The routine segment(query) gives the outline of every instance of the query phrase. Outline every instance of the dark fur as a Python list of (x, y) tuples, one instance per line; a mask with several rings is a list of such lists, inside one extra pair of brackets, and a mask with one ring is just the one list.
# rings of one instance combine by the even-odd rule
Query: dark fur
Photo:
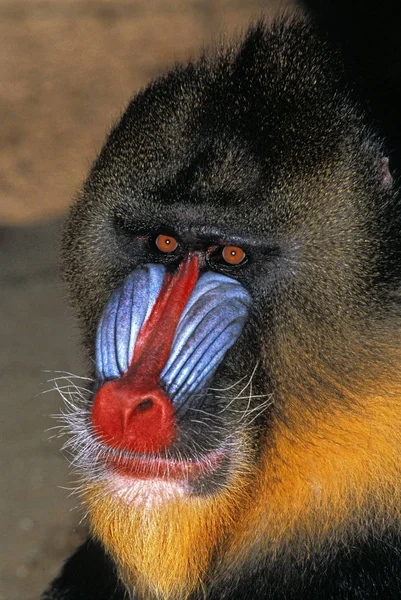
[[(310, 562), (305, 570), (300, 572), (300, 566), (287, 564), (281, 569), (250, 570), (246, 575), (231, 581), (230, 585), (215, 588), (211, 587), (207, 595), (207, 600), (389, 600), (399, 600), (401, 581), (401, 559), (399, 551), (400, 537), (391, 535), (380, 540), (356, 543), (354, 548), (340, 549), (333, 560), (323, 566), (317, 563)], [(45, 595), (42, 600), (129, 600), (118, 580), (114, 569), (99, 543), (88, 541), (67, 562), (60, 576), (53, 583), (52, 589)], [(204, 597), (200, 594), (191, 596), (191, 600), (200, 600)]]
[[(381, 142), (368, 128), (345, 88), (341, 65), (307, 24), (277, 25), (269, 30), (262, 24), (252, 27), (243, 42), (175, 70), (156, 81), (134, 98), (107, 141), (68, 220), (63, 245), (63, 266), (90, 355), (100, 313), (116, 285), (141, 263), (163, 261), (174, 266), (181, 257), (161, 257), (153, 251), (148, 241), (160, 231), (176, 235), (183, 250), (229, 239), (245, 249), (250, 260), (238, 268), (213, 263), (212, 268), (238, 278), (250, 292), (255, 304), (249, 325), (216, 377), (218, 385), (246, 374), (256, 355), (262, 352), (270, 369), (258, 374), (257, 389), (260, 393), (275, 393), (279, 401), (255, 425), (255, 440), (262, 439), (270, 424), (284, 416), (284, 399), (280, 394), (281, 381), (291, 373), (292, 383), (286, 386), (301, 389), (306, 375), (311, 383), (309, 396), (301, 398), (318, 409), (321, 389), (312, 358), (322, 359), (331, 373), (340, 374), (346, 385), (355, 386), (366, 355), (354, 348), (366, 348), (374, 327), (392, 330), (388, 314), (397, 311), (399, 206), (394, 186), (383, 183), (381, 174), (383, 153)], [(213, 572), (208, 574), (207, 600), (247, 598), (341, 600), (401, 598), (400, 538), (390, 527), (383, 530), (382, 539), (356, 533), (348, 546), (336, 545), (300, 561), (290, 551), (256, 562), (224, 584), (214, 583)], [(99, 543), (87, 543), (68, 563), (46, 598), (50, 600), (115, 600), (125, 597)], [(275, 351), (275, 340), (287, 337), (312, 357), (307, 373), (292, 370)]]

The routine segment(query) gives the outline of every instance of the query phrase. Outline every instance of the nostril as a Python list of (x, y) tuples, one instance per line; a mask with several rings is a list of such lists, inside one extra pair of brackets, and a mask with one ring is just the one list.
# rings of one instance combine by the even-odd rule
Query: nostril
[(135, 409), (134, 408), (134, 412), (145, 412), (153, 408), (154, 403), (152, 399), (150, 398), (146, 398), (139, 403), (138, 403)]

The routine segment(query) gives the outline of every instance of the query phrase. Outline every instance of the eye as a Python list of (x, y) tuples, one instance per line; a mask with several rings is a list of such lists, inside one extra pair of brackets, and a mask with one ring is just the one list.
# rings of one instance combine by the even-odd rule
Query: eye
[(177, 248), (178, 244), (175, 238), (171, 236), (161, 234), (159, 235), (158, 235), (155, 242), (157, 247), (161, 252), (166, 253), (170, 253), (172, 252)]
[(245, 253), (240, 247), (232, 246), (225, 246), (222, 252), (222, 256), (226, 263), (233, 265), (239, 264), (243, 261), (245, 257)]

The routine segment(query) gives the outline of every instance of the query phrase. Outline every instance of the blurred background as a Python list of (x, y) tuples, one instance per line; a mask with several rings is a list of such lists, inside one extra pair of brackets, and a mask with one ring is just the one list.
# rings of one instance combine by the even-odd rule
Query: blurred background
[[(59, 412), (62, 404), (58, 392), (52, 391), (63, 372), (85, 375), (86, 365), (81, 354), (78, 335), (58, 273), (57, 259), (59, 230), (66, 211), (113, 122), (117, 119), (132, 94), (174, 62), (197, 54), (200, 47), (246, 27), (250, 20), (264, 13), (269, 21), (275, 15), (294, 10), (296, 0), (0, 0), (0, 373), (0, 449), (1, 471), (0, 524), (0, 600), (35, 600), (58, 571), (64, 559), (86, 536), (77, 497), (69, 495), (72, 481), (67, 462), (59, 450), (62, 444), (51, 428), (57, 424), (50, 416)], [(376, 5), (356, 0), (303, 0), (324, 28), (329, 30), (334, 44), (342, 47), (349, 71), (360, 97), (371, 104), (372, 117), (389, 141), (390, 164), (399, 169), (401, 120), (400, 101), (401, 47), (400, 25), (395, 0), (383, 0)]]

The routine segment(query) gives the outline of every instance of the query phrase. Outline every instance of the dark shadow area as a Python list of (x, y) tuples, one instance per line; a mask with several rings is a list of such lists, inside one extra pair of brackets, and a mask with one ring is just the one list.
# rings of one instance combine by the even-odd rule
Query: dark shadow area
[(370, 110), (374, 121), (385, 139), (390, 159), (390, 168), (399, 175), (401, 171), (401, 48), (400, 21), (398, 15), (399, 3), (394, 0), (383, 0), (379, 2), (365, 2), (361, 0), (303, 0), (303, 4), (307, 10), (315, 16), (323, 31), (328, 33), (334, 45), (339, 48), (344, 58), (350, 80), (354, 87), (357, 95)]

